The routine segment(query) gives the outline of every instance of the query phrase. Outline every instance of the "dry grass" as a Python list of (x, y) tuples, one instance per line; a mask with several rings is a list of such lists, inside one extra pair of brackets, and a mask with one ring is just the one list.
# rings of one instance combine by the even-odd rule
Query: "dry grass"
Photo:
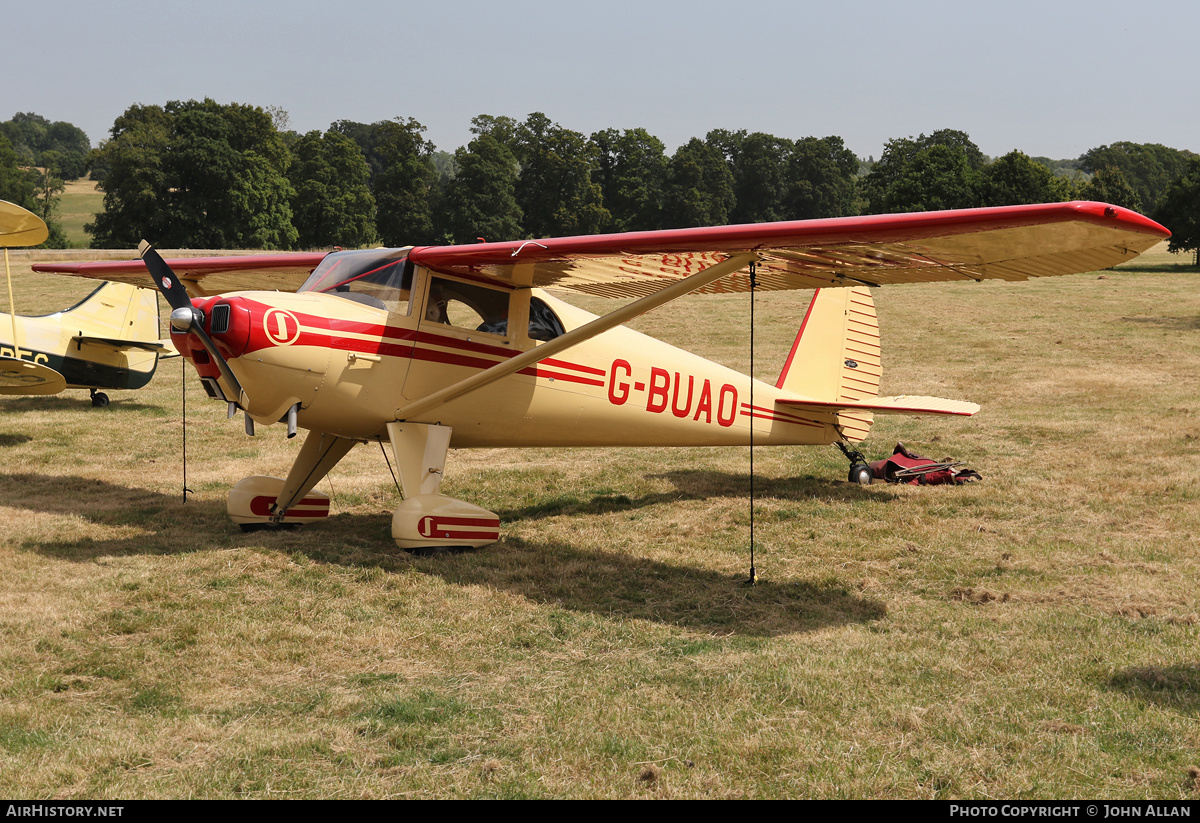
[[(419, 559), (394, 550), (387, 536), (396, 494), (378, 449), (357, 448), (321, 487), (334, 495), (334, 516), (310, 530), (242, 535), (224, 516), (224, 492), (243, 475), (284, 473), (295, 450), (274, 427), (249, 440), (189, 383), (188, 483), (196, 495), (180, 502), (179, 361), (168, 363), (150, 387), (93, 411), (82, 394), (0, 401), (0, 560), (7, 571), (0, 586), (0, 794), (15, 797), (1027, 797), (1197, 798), (1200, 700), (1196, 581), (1200, 504), (1200, 305), (1194, 273), (1160, 250), (1137, 268), (1023, 284), (904, 287), (877, 294), (885, 345), (885, 391), (972, 398), (985, 409), (970, 421), (887, 417), (866, 445), (878, 455), (902, 438), (919, 452), (968, 460), (985, 482), (960, 489), (847, 485), (845, 460), (832, 449), (759, 449), (756, 515), (758, 586), (747, 588), (747, 455), (744, 449), (505, 450), (452, 453), (445, 490), (503, 514), (503, 540), (480, 552)], [(638, 321), (641, 328), (736, 367), (746, 368), (745, 298), (692, 298)], [(773, 379), (795, 331), (798, 295), (760, 295), (756, 372)], [(17, 305), (26, 312), (63, 306), (74, 282), (24, 275), (17, 282)]]

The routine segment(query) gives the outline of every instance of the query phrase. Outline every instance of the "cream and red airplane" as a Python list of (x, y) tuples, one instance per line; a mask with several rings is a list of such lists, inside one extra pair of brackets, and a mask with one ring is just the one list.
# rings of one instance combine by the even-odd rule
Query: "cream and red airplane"
[[(357, 442), (389, 441), (399, 469), (404, 497), (393, 516), (392, 535), (401, 547), (482, 546), (499, 538), (498, 515), (439, 493), (448, 447), (746, 445), (766, 445), (808, 445), (862, 441), (878, 413), (973, 415), (976, 404), (928, 397), (880, 397), (880, 337), (870, 288), (886, 285), (938, 281), (1020, 280), (1104, 269), (1131, 259), (1170, 235), (1165, 228), (1135, 213), (1103, 203), (1071, 203), (717, 227), (467, 245), (164, 261), (144, 242), (139, 262), (36, 265), (35, 269), (147, 284), (151, 275), (173, 308), (171, 321), (174, 344), (195, 366), (209, 394), (245, 411), (247, 432), (257, 424), (286, 423), (289, 438), (299, 426), (310, 431), (286, 479), (250, 476), (229, 493), (228, 512), (242, 526), (312, 522), (328, 514), (328, 500), (313, 487)], [(815, 289), (776, 385), (764, 383), (626, 328), (621, 323), (688, 293), (748, 292), (753, 281), (758, 290)], [(545, 289), (634, 300), (601, 318), (571, 306)], [(853, 465), (850, 479), (864, 481), (865, 465)]]
[(0, 245), (4, 248), (9, 314), (0, 314), (0, 395), (54, 395), (68, 388), (88, 388), (94, 406), (107, 406), (110, 398), (98, 389), (137, 389), (149, 382), (155, 371), (159, 354), (169, 350), (159, 340), (158, 295), (153, 291), (119, 283), (105, 283), (73, 307), (44, 316), (23, 316), (15, 314), (8, 255), (8, 248), (34, 246), (44, 242), (48, 236), (47, 225), (33, 213), (13, 203), (0, 200)]

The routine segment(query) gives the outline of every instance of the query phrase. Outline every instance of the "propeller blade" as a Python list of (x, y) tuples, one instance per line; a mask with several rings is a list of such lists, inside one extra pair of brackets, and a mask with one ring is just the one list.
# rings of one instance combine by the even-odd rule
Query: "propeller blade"
[(139, 252), (157, 286), (172, 309), (192, 308), (191, 298), (183, 284), (179, 280), (169, 266), (152, 246), (143, 239), (139, 245)]
[(176, 331), (193, 335), (200, 341), (218, 368), (222, 377), (233, 391), (238, 403), (244, 407), (248, 402), (248, 396), (227, 362), (203, 327), (204, 317), (202, 312), (194, 307), (186, 289), (167, 263), (147, 241), (143, 240), (139, 245), (139, 252), (158, 288), (172, 309), (170, 320), (171, 327)]

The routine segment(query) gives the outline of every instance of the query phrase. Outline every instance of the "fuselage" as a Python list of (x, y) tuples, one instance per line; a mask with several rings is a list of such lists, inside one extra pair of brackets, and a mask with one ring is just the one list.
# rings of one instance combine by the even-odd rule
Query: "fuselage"
[[(399, 419), (452, 426), (454, 447), (734, 445), (749, 442), (751, 425), (758, 444), (824, 444), (838, 439), (832, 415), (803, 414), (775, 405), (775, 399), (794, 395), (627, 328), (618, 327), (417, 416), (407, 417), (403, 410), (412, 403), (596, 318), (536, 288), (502, 288), (437, 274), (409, 265), (387, 291), (355, 292), (329, 286), (292, 293), (241, 292), (193, 301), (205, 314), (205, 327), (246, 391), (242, 406), (258, 423), (277, 423), (297, 402), (299, 426), (355, 439), (386, 438), (386, 424)], [(196, 366), (212, 395), (225, 396), (217, 367), (194, 338), (175, 333), (175, 344)]]
[(12, 357), (52, 368), (63, 376), (68, 387), (85, 388), (136, 389), (146, 385), (154, 375), (158, 355), (153, 351), (127, 347), (128, 342), (154, 342), (158, 340), (157, 297), (154, 292), (123, 285), (110, 283), (101, 286), (73, 307), (47, 315), (35, 316), (0, 314), (0, 356)]

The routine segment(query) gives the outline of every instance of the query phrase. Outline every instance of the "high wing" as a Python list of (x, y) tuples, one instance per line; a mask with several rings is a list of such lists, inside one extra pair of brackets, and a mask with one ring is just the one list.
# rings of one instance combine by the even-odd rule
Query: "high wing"
[[(269, 253), (253, 255), (176, 258), (168, 263), (194, 298), (240, 290), (274, 290), (294, 292), (326, 256), (325, 252)], [(122, 282), (146, 288), (158, 289), (142, 259), (126, 261), (107, 261), (72, 263), (63, 262), (37, 263), (31, 267), (34, 271), (74, 275), (101, 280)]]
[[(755, 288), (774, 290), (947, 281), (1017, 280), (1098, 270), (1132, 259), (1171, 234), (1165, 228), (1133, 211), (1101, 203), (1069, 203), (771, 223), (411, 249), (409, 259), (434, 271), (511, 285), (556, 288), (599, 296), (638, 299), (613, 312), (397, 410), (398, 419), (411, 419), (558, 353), (683, 294), (745, 292), (751, 289), (750, 263), (756, 264)], [(892, 413), (974, 414), (977, 405), (930, 398), (880, 398), (870, 405), (795, 404), (810, 411), (864, 411)]]
[[(409, 259), (434, 271), (516, 287), (535, 286), (617, 298), (644, 297), (732, 257), (747, 254), (757, 260), (757, 289), (767, 290), (995, 279), (1013, 281), (1104, 269), (1135, 257), (1171, 234), (1164, 227), (1130, 210), (1093, 201), (680, 229), (462, 245), (413, 247)], [(168, 264), (194, 297), (247, 289), (295, 291), (327, 254), (318, 252), (167, 259)], [(33, 271), (62, 273), (147, 286), (154, 283), (141, 260), (109, 262), (34, 264)], [(744, 269), (693, 290), (697, 293), (724, 293), (749, 291), (749, 275)]]
[[(1065, 203), (769, 223), (452, 246), (414, 248), (408, 255), (414, 262), (440, 272), (522, 286), (555, 288), (607, 297), (642, 297), (736, 254), (751, 253), (757, 257), (757, 288), (764, 290), (807, 289), (820, 287), (998, 279), (1011, 281), (1104, 269), (1137, 256), (1171, 234), (1164, 227), (1128, 209), (1095, 202)], [(749, 274), (741, 271), (695, 290), (697, 294), (749, 291)]]

